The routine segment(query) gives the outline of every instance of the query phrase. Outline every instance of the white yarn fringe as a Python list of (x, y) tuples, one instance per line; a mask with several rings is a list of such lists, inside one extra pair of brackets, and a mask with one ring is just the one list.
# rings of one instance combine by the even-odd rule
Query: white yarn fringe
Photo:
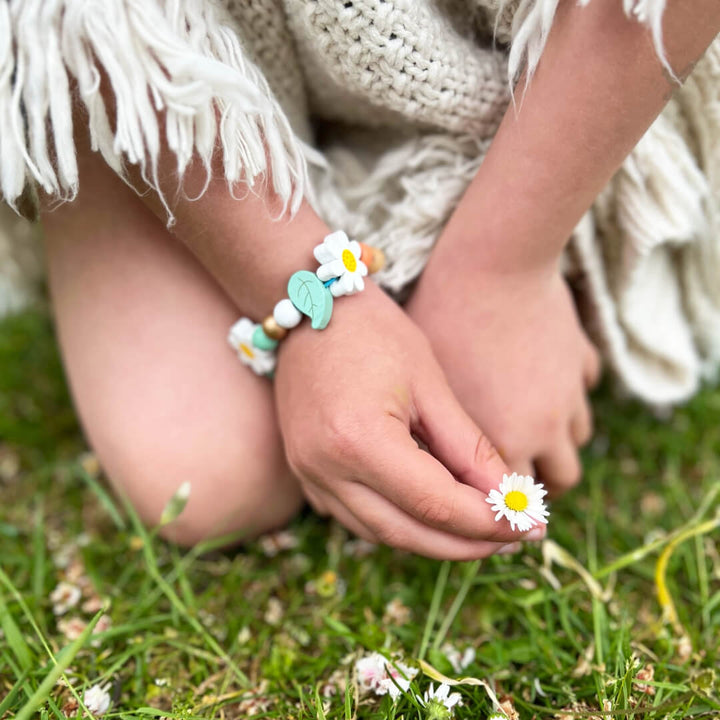
[[(113, 169), (122, 174), (124, 162), (139, 166), (145, 181), (159, 192), (158, 164), (163, 138), (176, 157), (179, 193), (184, 173), (193, 157), (200, 158), (209, 176), (214, 153), (221, 147), (225, 179), (231, 187), (242, 181), (252, 187), (269, 176), (284, 211), (298, 209), (307, 181), (306, 161), (301, 147), (260, 71), (245, 56), (236, 34), (225, 24), (220, 7), (212, 0), (12, 0), (0, 4), (0, 188), (5, 199), (14, 209), (28, 181), (60, 200), (72, 200), (78, 191), (78, 172), (73, 135), (71, 85), (77, 86), (77, 96), (87, 110), (92, 147), (100, 152)], [(100, 89), (106, 79), (114, 104), (109, 107)], [(173, 216), (161, 192), (170, 221)]]
[(708, 221), (706, 231), (699, 237), (698, 242), (689, 245), (683, 252), (682, 277), (685, 289), (687, 312), (692, 324), (696, 342), (703, 360), (703, 376), (716, 381), (720, 367), (720, 120), (720, 37), (716, 39), (710, 46), (680, 90), (676, 94), (676, 100), (688, 122), (690, 131), (695, 142), (700, 166), (705, 174), (710, 190), (706, 205)]
[(708, 233), (706, 207), (710, 193), (707, 180), (677, 127), (676, 108), (670, 105), (648, 130), (596, 201), (594, 207), (594, 220), (601, 237), (589, 244), (587, 229), (576, 232), (576, 249), (582, 257), (591, 287), (595, 306), (601, 310), (604, 342), (610, 362), (630, 392), (650, 403), (669, 404), (685, 400), (698, 389), (701, 363), (685, 308), (686, 293), (680, 278), (679, 254)]
[[(508, 62), (508, 76), (511, 89), (524, 70), (526, 89), (541, 58), (556, 12), (559, 0), (521, 0), (513, 19), (512, 30), (512, 39)], [(668, 61), (664, 50), (662, 32), (662, 18), (667, 0), (622, 0), (625, 14), (648, 26), (651, 30), (656, 51), (661, 62), (672, 77), (676, 77)], [(591, 0), (575, 0), (581, 6), (587, 6)], [(618, 0), (600, 0), (605, 2)]]
[(616, 223), (629, 240), (632, 254), (646, 255), (657, 245), (669, 242), (675, 245), (690, 242), (707, 233), (708, 223), (705, 212), (705, 206), (709, 196), (709, 186), (686, 142), (664, 113), (650, 127), (627, 158), (610, 183), (616, 203)]

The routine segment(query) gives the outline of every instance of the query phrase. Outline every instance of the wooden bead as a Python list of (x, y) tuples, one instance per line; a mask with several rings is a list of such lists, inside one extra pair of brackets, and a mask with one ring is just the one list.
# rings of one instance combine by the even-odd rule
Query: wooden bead
[(276, 321), (273, 316), (267, 316), (262, 323), (262, 329), (269, 338), (278, 341), (282, 340), (287, 334), (287, 330), (279, 325)]
[(368, 267), (368, 272), (371, 274), (376, 273), (384, 267), (386, 262), (386, 258), (385, 254), (381, 249), (377, 248), (372, 248), (373, 252), (371, 261)]
[(365, 243), (360, 242), (361, 254), (360, 259), (365, 265), (369, 267), (373, 254), (373, 248)]
[(367, 267), (370, 274), (377, 272), (384, 267), (386, 260), (385, 254), (381, 249), (370, 246), (364, 243), (359, 243), (361, 247), (361, 260)]

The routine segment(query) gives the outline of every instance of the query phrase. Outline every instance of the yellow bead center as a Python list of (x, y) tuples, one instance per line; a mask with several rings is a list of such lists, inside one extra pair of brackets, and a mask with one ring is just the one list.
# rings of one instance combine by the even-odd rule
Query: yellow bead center
[(505, 505), (511, 510), (521, 512), (525, 510), (528, 506), (528, 499), (525, 493), (516, 490), (508, 493), (505, 497)]
[(345, 249), (342, 253), (341, 259), (346, 269), (350, 272), (355, 272), (357, 265), (357, 261), (353, 253), (349, 249)]
[(255, 355), (255, 354), (251, 348), (247, 345), (243, 343), (241, 343), (239, 347), (241, 352), (250, 359), (254, 359)]

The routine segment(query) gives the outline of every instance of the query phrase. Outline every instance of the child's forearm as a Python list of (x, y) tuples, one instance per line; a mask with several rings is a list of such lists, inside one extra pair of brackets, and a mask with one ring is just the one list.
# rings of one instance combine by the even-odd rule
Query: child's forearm
[[(584, 9), (570, 0), (561, 4), (540, 63), (524, 97), (522, 78), (516, 90), (517, 112), (510, 106), (481, 168), (455, 212), (430, 262), (467, 262), (479, 271), (510, 272), (552, 267), (578, 220), (665, 104), (676, 84), (661, 65), (647, 27), (624, 17), (619, 0), (596, 0)], [(684, 78), (720, 28), (720, 2), (716, 0), (669, 1), (664, 16), (664, 43), (668, 59), (678, 76)]]
[[(329, 231), (327, 226), (305, 203), (290, 223), (287, 216), (277, 220), (272, 217), (273, 205), (272, 190), (256, 195), (250, 192), (240, 200), (232, 200), (223, 178), (217, 178), (211, 182), (204, 194), (196, 200), (181, 199), (173, 208), (176, 221), (173, 232), (196, 256), (237, 305), (240, 312), (258, 321), (271, 313), (275, 303), (287, 295), (287, 280), (293, 272), (302, 269), (314, 269), (312, 251)], [(184, 184), (205, 181), (191, 170)], [(162, 219), (164, 211), (156, 198), (150, 201)], [(169, 197), (175, 192), (172, 179), (164, 189)]]

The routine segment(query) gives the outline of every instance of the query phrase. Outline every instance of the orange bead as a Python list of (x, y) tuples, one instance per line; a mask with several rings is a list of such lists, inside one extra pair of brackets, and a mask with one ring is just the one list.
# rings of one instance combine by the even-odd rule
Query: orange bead
[(384, 252), (378, 248), (373, 248), (373, 253), (371, 261), (368, 266), (368, 270), (370, 274), (375, 273), (382, 269), (385, 265), (386, 261), (386, 257)]
[(370, 274), (377, 272), (384, 267), (386, 260), (385, 254), (381, 249), (369, 246), (363, 243), (359, 243), (361, 247), (361, 260), (367, 267)]
[(369, 267), (373, 254), (373, 248), (364, 243), (360, 242), (359, 244), (361, 248), (361, 254), (360, 259), (365, 265)]

